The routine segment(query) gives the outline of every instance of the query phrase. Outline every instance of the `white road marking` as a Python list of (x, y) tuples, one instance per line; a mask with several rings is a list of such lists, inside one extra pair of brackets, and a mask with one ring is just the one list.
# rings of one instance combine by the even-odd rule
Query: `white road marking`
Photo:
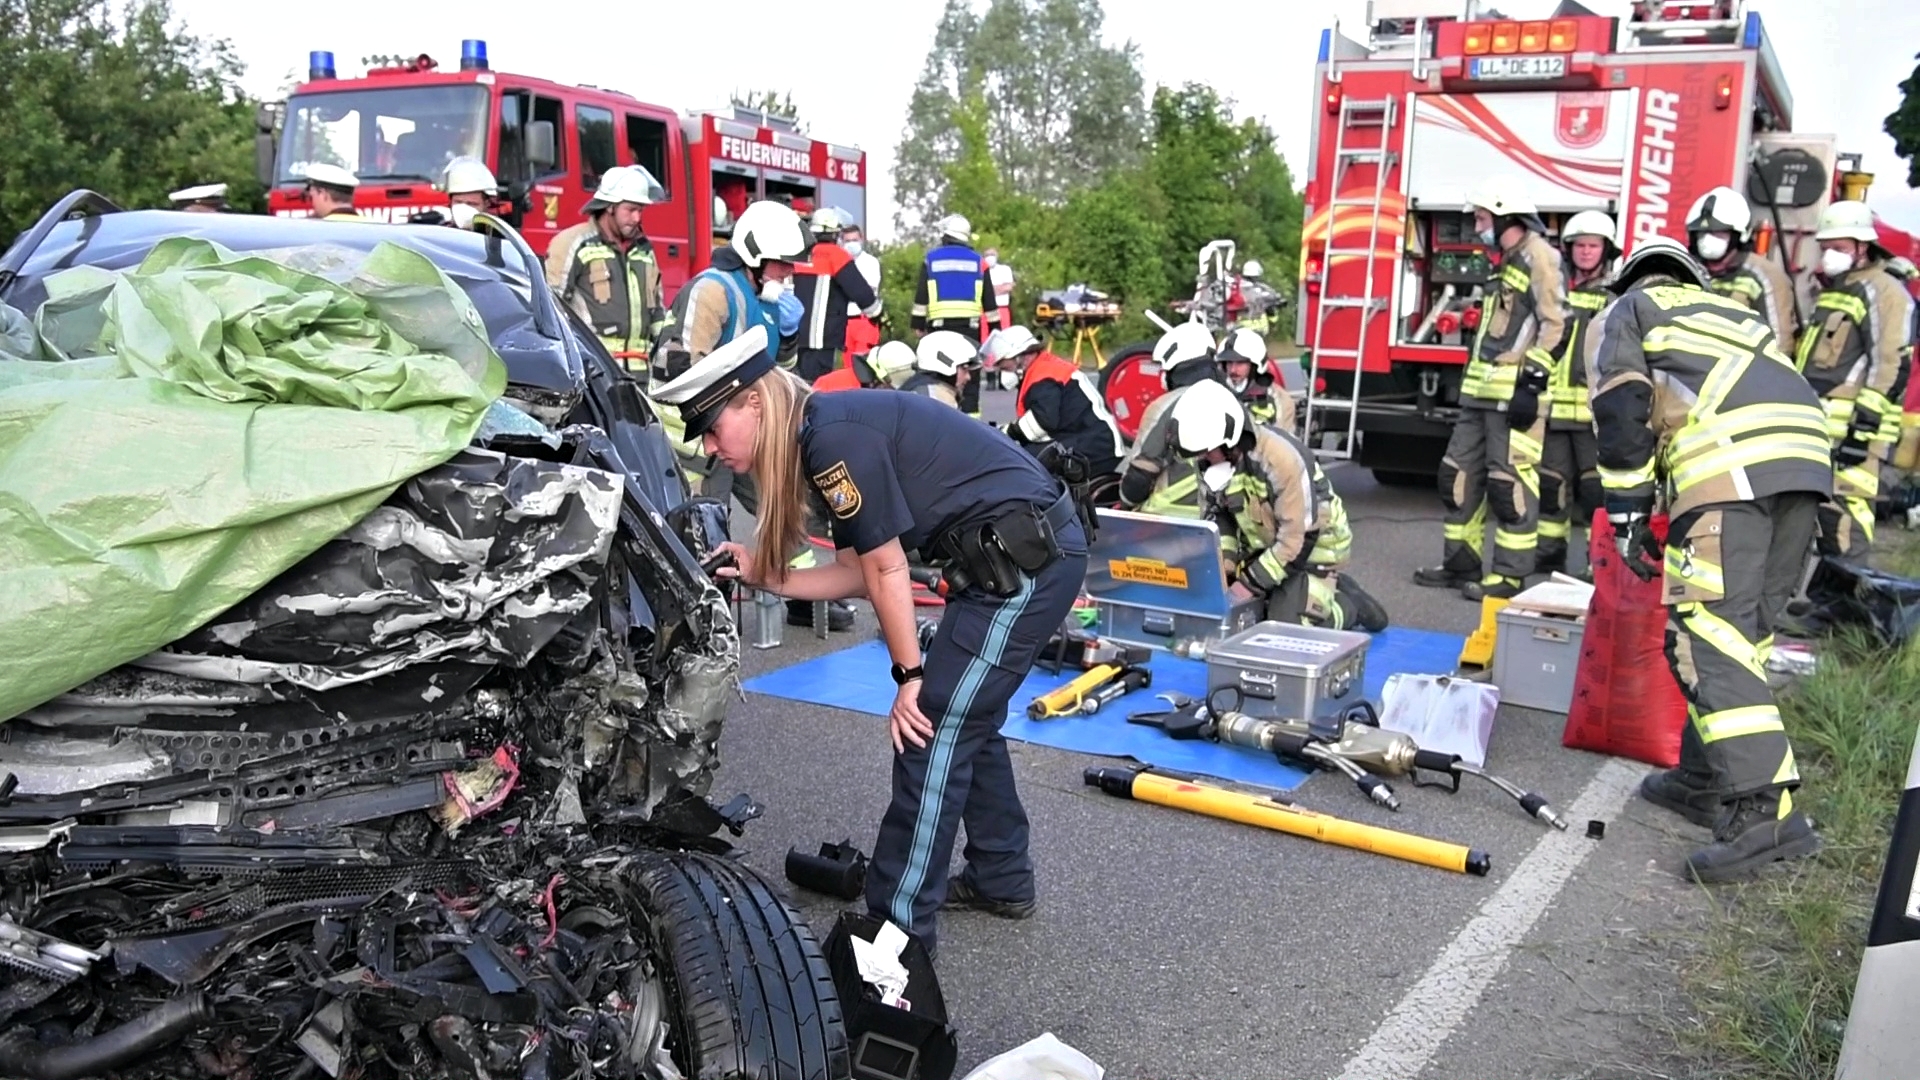
[(1504, 968), (1513, 949), (1520, 943), (1597, 844), (1583, 833), (1587, 819), (1611, 820), (1621, 811), (1648, 769), (1637, 763), (1615, 758), (1604, 765), (1566, 813), (1572, 828), (1546, 834), (1472, 920), (1452, 940), (1345, 1067), (1337, 1080), (1414, 1080), (1467, 1017)]

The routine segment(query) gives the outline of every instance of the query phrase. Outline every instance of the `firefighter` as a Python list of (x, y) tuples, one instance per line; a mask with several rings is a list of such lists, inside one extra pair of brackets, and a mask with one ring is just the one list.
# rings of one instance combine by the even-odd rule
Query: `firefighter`
[(813, 381), (812, 386), (816, 392), (828, 392), (857, 389), (872, 389), (881, 387), (880, 377), (865, 357), (849, 355), (847, 362), (835, 368)]
[(1089, 480), (1089, 496), (1102, 504), (1118, 483), (1118, 471), (1126, 443), (1098, 391), (1078, 365), (1050, 353), (1025, 326), (1016, 325), (990, 338), (987, 360), (1005, 373), (1020, 372), (1013, 423), (1008, 426), (1007, 433), (1039, 457), (1050, 442), (1083, 458)]
[(1156, 341), (1151, 357), (1159, 367), (1164, 391), (1149, 404), (1141, 419), (1132, 448), (1123, 463), (1118, 495), (1122, 507), (1161, 516), (1195, 519), (1203, 517), (1206, 507), (1195, 470), (1171, 442), (1170, 410), (1188, 388), (1204, 381), (1220, 381), (1216, 343), (1204, 323), (1191, 321), (1173, 326)]
[(1337, 629), (1383, 630), (1389, 622), (1383, 607), (1341, 573), (1350, 558), (1351, 535), (1342, 502), (1314, 463), (1312, 453), (1292, 435), (1253, 422), (1244, 405), (1223, 383), (1208, 379), (1185, 389), (1169, 411), (1172, 446), (1199, 474), (1206, 516), (1221, 525), (1223, 553), (1233, 565), (1229, 577), (1236, 587), (1265, 600), (1265, 619)]
[(1590, 523), (1602, 500), (1585, 367), (1583, 343), (1591, 321), (1612, 297), (1606, 290), (1609, 269), (1621, 253), (1615, 241), (1615, 225), (1610, 215), (1591, 209), (1574, 215), (1562, 228), (1561, 239), (1568, 269), (1566, 344), (1557, 357), (1549, 387), (1551, 406), (1539, 473), (1541, 507), (1535, 569), (1547, 573), (1566, 569), (1576, 524)]
[(660, 200), (664, 190), (642, 166), (617, 166), (604, 173), (586, 208), (587, 220), (559, 232), (550, 242), (546, 262), (547, 278), (560, 302), (573, 310), (592, 329), (606, 349), (645, 385), (653, 339), (664, 324), (660, 273), (651, 244), (643, 232), (641, 220), (644, 207)]
[[(1440, 466), (1440, 492), (1447, 509), (1443, 564), (1418, 570), (1413, 577), (1422, 586), (1457, 588), (1470, 600), (1516, 596), (1535, 567), (1539, 505), (1539, 467), (1549, 406), (1546, 398), (1555, 356), (1564, 343), (1566, 316), (1559, 254), (1544, 236), (1545, 229), (1533, 204), (1509, 182), (1497, 182), (1469, 200), (1480, 242), (1501, 252), (1499, 278), (1481, 301), (1480, 320), (1461, 388), (1460, 414)], [(1489, 504), (1496, 521), (1495, 548), (1490, 565), (1482, 577), (1483, 524)]]
[[(879, 260), (865, 248), (863, 228), (857, 223), (849, 221), (842, 230), (840, 245), (852, 258), (856, 267), (877, 298), (881, 295), (882, 268)], [(868, 318), (850, 300), (848, 309), (847, 350), (854, 355), (865, 355), (880, 343), (880, 324), (885, 321), (884, 312), (877, 318)]]
[(918, 360), (915, 347), (902, 340), (893, 340), (882, 343), (865, 357), (877, 380), (877, 385), (900, 389), (914, 374)]
[[(971, 248), (972, 231), (969, 221), (961, 215), (949, 215), (938, 224), (942, 243), (928, 252), (921, 267), (911, 311), (911, 328), (917, 335), (943, 329), (971, 335), (978, 334), (984, 316), (994, 314), (999, 309), (985, 260)], [(962, 409), (973, 417), (980, 416), (977, 383), (962, 398)]]
[[(1273, 425), (1279, 420), (1280, 408), (1272, 389), (1274, 378), (1267, 362), (1268, 355), (1263, 334), (1244, 324), (1230, 332), (1223, 341), (1217, 358), (1224, 383), (1242, 400), (1257, 423)], [(1292, 417), (1289, 409), (1289, 416), (1284, 428), (1292, 428)]]
[(792, 285), (803, 306), (802, 325), (794, 371), (809, 383), (843, 366), (848, 355), (848, 311), (852, 306), (869, 319), (878, 317), (882, 304), (849, 253), (837, 243), (851, 216), (835, 207), (821, 207), (813, 213), (809, 222), (815, 240), (808, 262), (795, 266)]
[(1731, 187), (1715, 187), (1695, 202), (1689, 211), (1687, 221), (1690, 248), (1710, 272), (1714, 291), (1742, 302), (1768, 322), (1783, 350), (1796, 339), (1794, 284), (1778, 264), (1752, 250), (1752, 211), (1746, 199)]
[[(1808, 855), (1820, 845), (1811, 823), (1793, 804), (1800, 777), (1764, 668), (1774, 631), (1802, 575), (1820, 504), (1833, 491), (1833, 473), (1821, 401), (1777, 344), (1766, 321), (1739, 301), (1710, 292), (1710, 275), (1679, 243), (1658, 236), (1639, 243), (1610, 288), (1616, 296), (1590, 336), (1587, 358), (1606, 507), (1623, 562), (1645, 581), (1664, 575), (1668, 662), (1690, 708), (1678, 767), (1648, 776), (1640, 789), (1646, 799), (1714, 830), (1714, 842), (1688, 855), (1687, 868), (1703, 883), (1724, 880), (1772, 861)], [(1650, 518), (1663, 503), (1670, 522), (1664, 546), (1654, 536)]]
[(1822, 287), (1797, 347), (1796, 364), (1824, 401), (1835, 472), (1833, 498), (1820, 509), (1819, 553), (1853, 564), (1863, 564), (1874, 536), (1874, 501), (1878, 495), (1880, 466), (1900, 437), (1901, 417), (1909, 371), (1906, 360), (1914, 303), (1901, 281), (1886, 269), (1890, 253), (1880, 246), (1871, 210), (1861, 201), (1838, 201), (1823, 210), (1815, 236), (1822, 250), (1818, 279)]
[(309, 165), (305, 177), (305, 190), (311, 206), (311, 217), (318, 220), (337, 221), (355, 221), (364, 220), (353, 210), (353, 194), (359, 182), (356, 176), (343, 167), (327, 163)]
[(978, 350), (967, 336), (951, 331), (936, 331), (923, 337), (917, 345), (914, 374), (899, 387), (904, 391), (928, 397), (958, 409), (961, 395), (981, 365)]
[(484, 211), (499, 193), (498, 183), (492, 172), (479, 159), (463, 156), (449, 161), (436, 188), (448, 196), (449, 208), (446, 213), (433, 209), (410, 215), (408, 224), (449, 225), (453, 227), (470, 230), (477, 213)]
[(173, 209), (185, 212), (206, 213), (229, 213), (230, 209), (227, 200), (229, 185), (224, 183), (215, 183), (181, 189), (170, 193), (168, 197)]

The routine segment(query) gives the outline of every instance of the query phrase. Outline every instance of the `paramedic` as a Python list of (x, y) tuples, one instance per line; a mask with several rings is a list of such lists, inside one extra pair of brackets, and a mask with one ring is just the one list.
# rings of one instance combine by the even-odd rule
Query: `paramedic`
[(1014, 421), (1006, 433), (1041, 458), (1050, 443), (1083, 459), (1090, 480), (1088, 495), (1097, 503), (1109, 503), (1119, 480), (1118, 471), (1126, 450), (1124, 438), (1097, 389), (1078, 366), (1047, 351), (1027, 327), (1018, 325), (996, 333), (990, 341), (988, 360), (1008, 376), (1019, 372)]

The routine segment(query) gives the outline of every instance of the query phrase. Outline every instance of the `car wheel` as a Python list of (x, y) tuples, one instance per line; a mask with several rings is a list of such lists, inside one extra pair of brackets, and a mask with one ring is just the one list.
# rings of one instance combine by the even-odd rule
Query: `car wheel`
[(1431, 473), (1409, 472), (1376, 468), (1370, 470), (1377, 483), (1383, 486), (1403, 488), (1434, 487), (1438, 484), (1436, 475)]
[(1149, 404), (1164, 391), (1158, 365), (1153, 362), (1151, 341), (1126, 346), (1109, 355), (1097, 381), (1098, 388), (1124, 438), (1130, 443), (1137, 437), (1139, 424)]
[(839, 1080), (851, 1074), (848, 1041), (832, 976), (817, 939), (798, 913), (760, 876), (732, 858), (691, 852), (649, 852), (638, 859), (631, 881), (651, 928), (650, 938), (663, 979), (674, 1062), (689, 1080), (726, 1080), (746, 1076), (769, 1080)]

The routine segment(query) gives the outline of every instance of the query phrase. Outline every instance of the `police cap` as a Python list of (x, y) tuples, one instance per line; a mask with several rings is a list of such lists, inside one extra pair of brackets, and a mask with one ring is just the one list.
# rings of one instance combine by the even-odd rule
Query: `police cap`
[(685, 373), (656, 389), (652, 395), (657, 402), (678, 407), (685, 422), (685, 434), (688, 441), (699, 439), (711, 430), (718, 415), (735, 396), (776, 367), (764, 326), (756, 325), (691, 365)]

